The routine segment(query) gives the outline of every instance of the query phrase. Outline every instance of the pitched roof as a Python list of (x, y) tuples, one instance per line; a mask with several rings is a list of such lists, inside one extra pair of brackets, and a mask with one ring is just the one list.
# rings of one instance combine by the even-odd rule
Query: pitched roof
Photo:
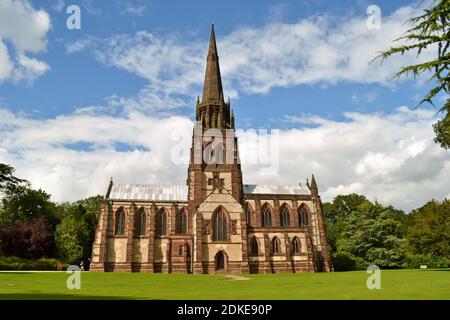
[(188, 187), (181, 185), (150, 185), (128, 184), (113, 184), (109, 195), (108, 199), (113, 200), (149, 201), (188, 201)]
[[(154, 185), (132, 184), (113, 184), (107, 195), (107, 199), (113, 200), (136, 201), (171, 201), (188, 202), (188, 186), (180, 185)], [(267, 194), (290, 195), (310, 195), (310, 191), (307, 187), (301, 186), (271, 185), (262, 185), (246, 184), (243, 186), (244, 190), (244, 194)]]
[(276, 194), (291, 195), (289, 194), (296, 195), (311, 195), (310, 191), (307, 187), (303, 186), (297, 186), (275, 185), (268, 185), (262, 184), (258, 185), (248, 184), (243, 185), (244, 190), (244, 194)]

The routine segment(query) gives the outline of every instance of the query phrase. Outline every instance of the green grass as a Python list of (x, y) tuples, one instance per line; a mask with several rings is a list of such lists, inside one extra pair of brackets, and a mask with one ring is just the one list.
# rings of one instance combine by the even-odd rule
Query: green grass
[(70, 290), (66, 288), (66, 281), (69, 275), (64, 272), (0, 272), (0, 299), (450, 299), (450, 270), (381, 270), (381, 289), (368, 290), (365, 284), (369, 275), (365, 271), (324, 273), (310, 273), (263, 275), (244, 275), (251, 280), (233, 280), (221, 275), (189, 275), (134, 273), (93, 273), (85, 272), (81, 274), (81, 290)]

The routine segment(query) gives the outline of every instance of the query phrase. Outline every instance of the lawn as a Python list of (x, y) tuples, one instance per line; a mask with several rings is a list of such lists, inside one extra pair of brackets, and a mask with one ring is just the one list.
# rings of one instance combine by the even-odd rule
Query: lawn
[(81, 288), (77, 290), (69, 290), (66, 286), (66, 280), (70, 275), (64, 272), (0, 272), (0, 299), (450, 299), (450, 270), (381, 270), (381, 289), (367, 290), (366, 282), (369, 275), (365, 271), (324, 273), (310, 273), (263, 275), (244, 275), (249, 280), (236, 280), (220, 275), (188, 275), (132, 273), (81, 273)]

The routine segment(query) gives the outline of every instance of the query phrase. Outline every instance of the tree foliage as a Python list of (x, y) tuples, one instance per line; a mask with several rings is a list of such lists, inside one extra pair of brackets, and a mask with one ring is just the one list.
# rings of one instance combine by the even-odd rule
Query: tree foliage
[(56, 205), (50, 199), (50, 195), (41, 189), (37, 190), (33, 189), (27, 184), (21, 184), (16, 186), (5, 188), (4, 195), (1, 201), (2, 205), (0, 209), (0, 226), (9, 224), (19, 220), (30, 219), (42, 216), (46, 218), (52, 231), (58, 222), (59, 222), (56, 213)]
[(13, 175), (13, 174), (15, 170), (12, 166), (2, 163), (0, 163), (0, 191), (2, 191), (8, 186), (14, 186), (20, 183), (22, 183), (26, 181), (18, 178)]
[[(432, 1), (432, 8), (424, 8), (424, 13), (407, 21), (413, 26), (405, 32), (406, 33), (394, 41), (404, 41), (406, 44), (391, 48), (383, 52), (373, 60), (385, 59), (396, 54), (403, 54), (410, 51), (416, 52), (418, 57), (425, 49), (433, 48), (437, 49), (436, 57), (428, 61), (403, 67), (399, 71), (394, 74), (393, 78), (395, 79), (412, 74), (415, 78), (421, 74), (431, 72), (430, 82), (437, 83), (432, 87), (419, 104), (426, 102), (433, 104), (433, 100), (439, 93), (450, 94), (450, 54), (449, 50), (450, 42), (450, 1), (446, 0)], [(434, 140), (446, 149), (450, 148), (450, 98), (438, 109), (443, 113), (443, 119), (434, 124), (433, 127), (436, 135)]]
[(78, 263), (82, 260), (86, 260), (91, 255), (92, 245), (95, 239), (95, 235), (100, 207), (103, 197), (101, 196), (96, 196), (81, 200), (71, 203), (63, 203), (58, 206), (59, 215), (62, 220), (58, 226), (56, 231), (55, 238), (57, 254), (60, 258), (69, 263)]
[(31, 219), (26, 219), (18, 220), (4, 227), (0, 233), (1, 247), (4, 254), (17, 256), (22, 258), (33, 259), (37, 259), (43, 257), (50, 257), (52, 253), (53, 241), (53, 237), (50, 231), (45, 217), (42, 216)]
[(437, 266), (450, 266), (450, 200), (444, 200), (442, 203), (432, 200), (420, 208), (415, 210), (409, 215), (407, 223), (407, 235), (409, 254), (410, 259), (425, 264), (429, 264)]

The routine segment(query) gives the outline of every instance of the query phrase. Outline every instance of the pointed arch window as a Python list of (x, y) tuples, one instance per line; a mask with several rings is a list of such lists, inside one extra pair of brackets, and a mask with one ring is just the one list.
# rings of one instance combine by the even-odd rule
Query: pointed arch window
[(299, 226), (307, 226), (308, 224), (308, 210), (305, 206), (301, 206), (298, 210), (298, 216)]
[(291, 244), (292, 244), (292, 254), (300, 254), (301, 250), (301, 245), (300, 241), (298, 237), (294, 237)]
[(156, 233), (157, 235), (162, 236), (166, 235), (167, 225), (167, 217), (166, 213), (164, 209), (160, 209), (162, 210), (159, 210), (156, 216)]
[(144, 208), (140, 208), (137, 212), (135, 216), (135, 236), (144, 236), (146, 233), (146, 213)]
[(271, 227), (272, 225), (272, 211), (269, 205), (267, 204), (266, 204), (262, 207), (261, 211), (262, 217), (261, 221), (262, 223), (262, 227)]
[(290, 225), (290, 211), (287, 205), (285, 203), (280, 209), (280, 225), (283, 227), (289, 227)]
[(247, 203), (245, 207), (245, 211), (246, 217), (247, 226), (252, 226), (252, 210), (249, 203)]
[(187, 217), (186, 213), (184, 209), (180, 209), (176, 214), (175, 228), (175, 232), (178, 234), (186, 234), (187, 232)]
[(258, 242), (255, 236), (253, 236), (250, 241), (250, 255), (255, 256), (259, 254), (258, 243)]
[(227, 216), (223, 209), (224, 208), (219, 207), (221, 208), (217, 209), (213, 216), (213, 241), (227, 241), (228, 239), (228, 221)]
[(271, 250), (270, 250), (272, 255), (280, 254), (281, 252), (281, 243), (278, 237), (274, 237), (271, 242)]
[(115, 234), (118, 235), (124, 235), (125, 233), (125, 212), (123, 208), (122, 207), (118, 209), (115, 216)]

